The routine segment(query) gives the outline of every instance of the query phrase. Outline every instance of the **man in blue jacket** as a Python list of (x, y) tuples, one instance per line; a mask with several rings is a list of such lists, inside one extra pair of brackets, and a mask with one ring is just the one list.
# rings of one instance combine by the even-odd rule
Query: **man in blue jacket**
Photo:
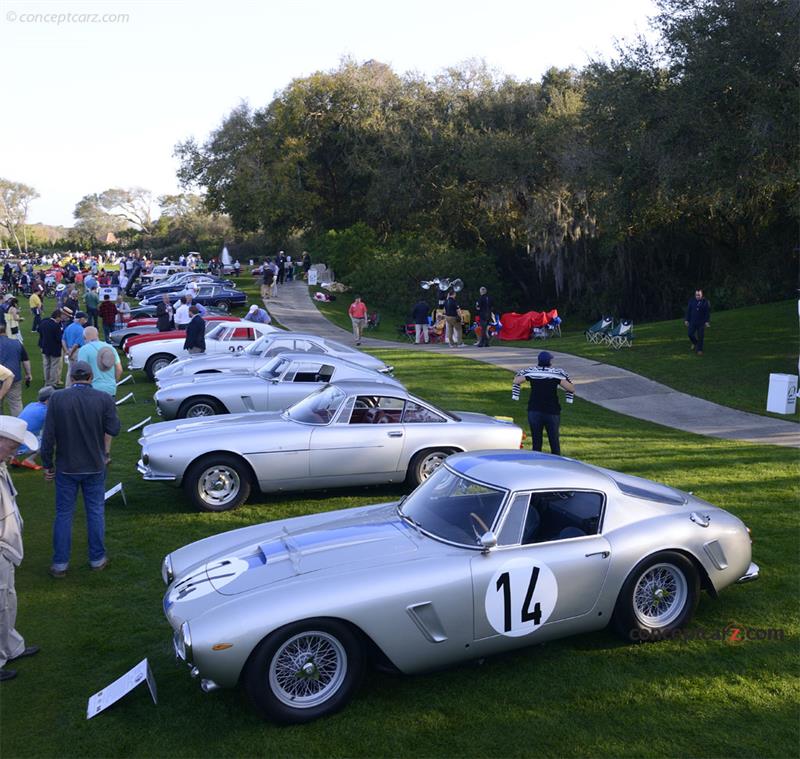
[(710, 304), (708, 300), (703, 297), (703, 291), (698, 289), (688, 304), (685, 319), (685, 325), (688, 329), (688, 336), (692, 345), (691, 350), (695, 351), (697, 355), (703, 355), (704, 339), (704, 329), (710, 326)]
[(196, 305), (192, 305), (188, 311), (193, 316), (186, 329), (186, 337), (183, 348), (190, 353), (201, 353), (205, 351), (205, 331), (206, 323), (199, 314), (198, 310)]

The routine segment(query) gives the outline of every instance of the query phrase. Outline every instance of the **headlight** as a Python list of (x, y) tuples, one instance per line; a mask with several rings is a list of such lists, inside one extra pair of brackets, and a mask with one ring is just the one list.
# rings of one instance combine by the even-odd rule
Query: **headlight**
[(179, 630), (174, 633), (174, 645), (176, 656), (187, 663), (191, 663), (192, 652), (191, 635), (189, 629), (188, 623), (184, 622)]
[(174, 574), (172, 565), (171, 556), (170, 554), (167, 554), (162, 562), (161, 573), (163, 581), (166, 585), (170, 585), (174, 578)]

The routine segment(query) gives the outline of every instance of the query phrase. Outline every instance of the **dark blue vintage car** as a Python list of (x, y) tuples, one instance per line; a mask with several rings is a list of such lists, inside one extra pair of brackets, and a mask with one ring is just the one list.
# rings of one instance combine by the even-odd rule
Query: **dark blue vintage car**
[[(200, 284), (195, 292), (189, 289), (167, 293), (171, 303), (175, 302), (183, 295), (192, 294), (193, 302), (208, 306), (214, 306), (218, 308), (229, 309), (246, 304), (247, 298), (244, 293), (232, 287), (215, 284)], [(162, 301), (162, 294), (154, 294), (140, 301), (142, 305), (155, 305)]]

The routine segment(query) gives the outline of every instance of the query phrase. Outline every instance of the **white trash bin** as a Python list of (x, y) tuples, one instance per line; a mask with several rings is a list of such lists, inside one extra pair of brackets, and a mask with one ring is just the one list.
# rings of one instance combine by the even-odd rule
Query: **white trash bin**
[(770, 375), (767, 404), (767, 411), (780, 414), (795, 414), (796, 408), (798, 381), (797, 375), (771, 373)]

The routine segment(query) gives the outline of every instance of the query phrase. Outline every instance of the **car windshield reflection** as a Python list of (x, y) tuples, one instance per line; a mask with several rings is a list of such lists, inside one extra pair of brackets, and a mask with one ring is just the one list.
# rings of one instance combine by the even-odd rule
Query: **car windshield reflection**
[(267, 380), (279, 378), (287, 368), (290, 363), (290, 361), (279, 356), (273, 358), (258, 369), (257, 374), (260, 377)]
[(301, 400), (284, 412), (283, 417), (301, 423), (319, 425), (326, 425), (333, 419), (340, 406), (347, 396), (342, 390), (334, 386), (327, 386)]
[(506, 490), (490, 487), (467, 479), (442, 466), (404, 500), (399, 511), (421, 529), (435, 537), (462, 545), (477, 546), (482, 535), (491, 529), (507, 494)]
[(260, 356), (263, 354), (267, 347), (268, 335), (265, 335), (251, 343), (244, 349), (243, 353), (251, 355)]

